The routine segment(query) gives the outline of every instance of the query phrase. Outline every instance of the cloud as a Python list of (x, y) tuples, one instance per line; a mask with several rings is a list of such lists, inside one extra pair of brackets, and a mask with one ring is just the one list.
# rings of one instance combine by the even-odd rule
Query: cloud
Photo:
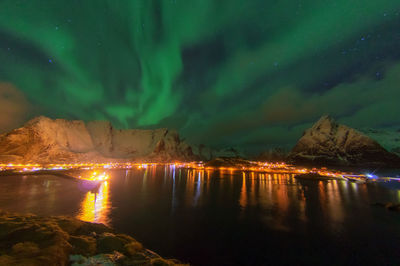
[(206, 129), (198, 132), (198, 138), (203, 141), (208, 140), (214, 143), (226, 143), (246, 146), (253, 145), (291, 145), (300, 137), (303, 130), (308, 127), (324, 114), (330, 114), (341, 122), (352, 127), (379, 127), (391, 126), (400, 124), (400, 106), (397, 101), (400, 97), (400, 63), (390, 66), (382, 79), (377, 79), (374, 74), (365, 74), (355, 79), (351, 82), (344, 82), (323, 92), (307, 92), (293, 86), (279, 88), (268, 97), (258, 106), (252, 109), (240, 109), (230, 112), (216, 115)]
[(25, 121), (28, 115), (29, 109), (30, 111), (30, 106), (24, 94), (16, 88), (16, 87), (9, 83), (0, 82), (0, 132), (6, 132), (19, 126)]
[(296, 88), (282, 88), (272, 95), (265, 101), (261, 110), (261, 123), (284, 124), (298, 124), (307, 121), (311, 121), (324, 114), (330, 114), (349, 123), (353, 126), (363, 126), (368, 125), (377, 127), (395, 123), (400, 123), (400, 119), (397, 114), (400, 112), (400, 106), (397, 102), (400, 97), (400, 64), (390, 67), (383, 79), (378, 80), (374, 77), (363, 76), (350, 83), (342, 83), (322, 93), (310, 93), (304, 92)]

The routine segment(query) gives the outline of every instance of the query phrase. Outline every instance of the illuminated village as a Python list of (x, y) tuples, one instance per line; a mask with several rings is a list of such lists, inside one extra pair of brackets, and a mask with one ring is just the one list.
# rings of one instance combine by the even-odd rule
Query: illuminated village
[[(262, 173), (277, 174), (285, 174), (300, 175), (299, 177), (309, 174), (313, 174), (325, 177), (341, 179), (353, 181), (353, 180), (358, 181), (373, 180), (378, 178), (376, 175), (367, 173), (365, 174), (358, 174), (350, 172), (346, 172), (330, 170), (325, 167), (319, 168), (309, 168), (299, 167), (281, 162), (262, 162), (248, 161), (249, 166), (217, 167), (208, 166), (202, 162), (191, 162), (161, 163), (89, 163), (67, 164), (49, 164), (45, 165), (37, 164), (0, 164), (0, 171), (8, 173), (10, 172), (21, 173), (46, 173), (46, 171), (65, 171), (67, 172), (71, 170), (95, 170), (87, 177), (73, 177), (94, 181), (103, 181), (107, 179), (104, 173), (102, 174), (101, 170), (126, 169), (136, 168), (139, 169), (145, 169), (149, 167), (155, 167), (160, 166), (164, 167), (179, 168), (193, 169), (197, 171), (206, 171), (204, 172), (214, 171), (237, 172), (235, 171)], [(387, 178), (396, 179), (395, 177), (379, 177), (382, 178)]]

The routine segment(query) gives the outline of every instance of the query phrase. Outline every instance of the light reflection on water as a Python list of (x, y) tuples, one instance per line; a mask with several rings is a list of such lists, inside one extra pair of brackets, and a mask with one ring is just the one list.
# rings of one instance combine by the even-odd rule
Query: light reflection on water
[(102, 223), (108, 225), (109, 223), (109, 219), (108, 215), (111, 208), (111, 205), (109, 201), (109, 186), (108, 181), (104, 181), (100, 186), (97, 191), (88, 191), (85, 196), (84, 200), (81, 202), (79, 214), (77, 216), (78, 219), (85, 221), (98, 223)]
[[(102, 183), (98, 190), (86, 190), (75, 181), (54, 176), (0, 177), (0, 208), (18, 212), (30, 212), (42, 215), (72, 215), (84, 221), (105, 223), (124, 233), (131, 234), (149, 248), (165, 256), (178, 258), (196, 265), (224, 265), (228, 264), (253, 265), (273, 264), (275, 258), (296, 264), (286, 252), (294, 257), (312, 253), (314, 257), (339, 254), (332, 262), (340, 265), (348, 254), (363, 254), (366, 261), (376, 261), (385, 255), (394, 257), (394, 244), (400, 237), (400, 215), (370, 204), (376, 202), (400, 202), (400, 190), (386, 188), (381, 184), (359, 184), (341, 180), (315, 181), (295, 179), (293, 174), (276, 174), (223, 170), (195, 170), (172, 167), (149, 167), (143, 169), (121, 170), (109, 170), (110, 179)], [(367, 247), (361, 243), (373, 243)], [(321, 242), (328, 246), (322, 249)], [(248, 258), (252, 258), (253, 263), (249, 263)], [(358, 263), (365, 262), (359, 258)]]
[[(309, 211), (318, 205), (325, 219), (330, 220), (332, 229), (339, 230), (343, 221), (349, 213), (346, 210), (346, 201), (368, 201), (368, 185), (339, 180), (320, 181), (296, 180), (293, 174), (275, 174), (248, 172), (234, 172), (230, 170), (207, 171), (191, 169), (180, 169), (165, 166), (163, 170), (162, 182), (158, 182), (153, 178), (158, 178), (156, 167), (148, 167), (142, 170), (142, 180), (135, 180), (135, 185), (141, 184), (141, 200), (148, 201), (151, 196), (148, 186), (155, 186), (170, 187), (171, 201), (170, 210), (171, 216), (177, 208), (198, 208), (209, 203), (210, 198), (215, 198), (215, 204), (219, 202), (218, 196), (224, 197), (223, 193), (231, 193), (235, 187), (240, 189), (237, 200), (241, 212), (240, 217), (245, 217), (247, 209), (257, 208), (264, 213), (264, 222), (272, 228), (280, 230), (291, 230), (288, 222), (295, 212), (296, 218), (304, 223), (308, 221), (310, 215)], [(104, 181), (97, 191), (88, 191), (80, 204), (79, 212), (76, 217), (81, 220), (99, 223), (110, 224), (111, 220), (110, 216), (112, 204), (109, 199), (109, 182)], [(125, 170), (124, 175), (124, 184), (129, 187), (129, 180), (132, 170)], [(29, 195), (35, 194), (38, 187), (32, 186)], [(396, 198), (400, 201), (400, 191), (395, 191)], [(216, 188), (219, 192), (216, 199), (214, 195)], [(182, 171), (186, 171), (185, 178), (182, 178)], [(45, 190), (50, 190), (47, 182)]]

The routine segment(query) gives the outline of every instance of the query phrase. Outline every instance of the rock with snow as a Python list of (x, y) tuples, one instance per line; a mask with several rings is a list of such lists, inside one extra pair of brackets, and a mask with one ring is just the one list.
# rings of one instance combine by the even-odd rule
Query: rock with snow
[(87, 123), (80, 121), (70, 121), (62, 119), (52, 119), (42, 116), (33, 119), (20, 128), (4, 134), (0, 135), (0, 162), (25, 162), (46, 163), (69, 162), (105, 162), (119, 160), (141, 160), (165, 161), (178, 160), (190, 160), (194, 158), (191, 147), (180, 139), (178, 133), (167, 129), (145, 130), (132, 129), (120, 130), (113, 128), (111, 123), (103, 121), (95, 121)]
[(300, 139), (292, 150), (289, 156), (290, 160), (299, 163), (314, 163), (332, 165), (368, 165), (391, 166), (400, 165), (399, 157), (383, 148), (379, 143), (362, 133), (352, 128), (339, 124), (329, 116), (324, 116), (309, 129), (305, 131), (304, 135)]

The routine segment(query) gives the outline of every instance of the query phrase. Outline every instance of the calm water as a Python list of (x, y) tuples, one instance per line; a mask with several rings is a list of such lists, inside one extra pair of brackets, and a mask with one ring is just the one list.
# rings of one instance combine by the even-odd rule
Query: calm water
[(381, 207), (372, 206), (371, 203), (391, 201), (400, 203), (400, 192), (396, 183), (375, 184), (358, 184), (342, 181), (299, 181), (288, 175), (275, 175), (235, 172), (203, 172), (165, 167), (150, 167), (146, 169), (110, 171), (110, 180), (102, 185), (96, 193), (87, 190), (85, 185), (72, 180), (54, 176), (0, 176), (0, 208), (16, 212), (29, 212), (41, 215), (72, 215), (84, 220), (106, 223), (119, 231), (132, 235), (147, 247), (166, 257), (173, 257), (197, 265), (214, 265), (319, 264), (347, 265), (351, 264), (372, 265), (395, 265), (400, 263), (400, 214), (388, 211)]

